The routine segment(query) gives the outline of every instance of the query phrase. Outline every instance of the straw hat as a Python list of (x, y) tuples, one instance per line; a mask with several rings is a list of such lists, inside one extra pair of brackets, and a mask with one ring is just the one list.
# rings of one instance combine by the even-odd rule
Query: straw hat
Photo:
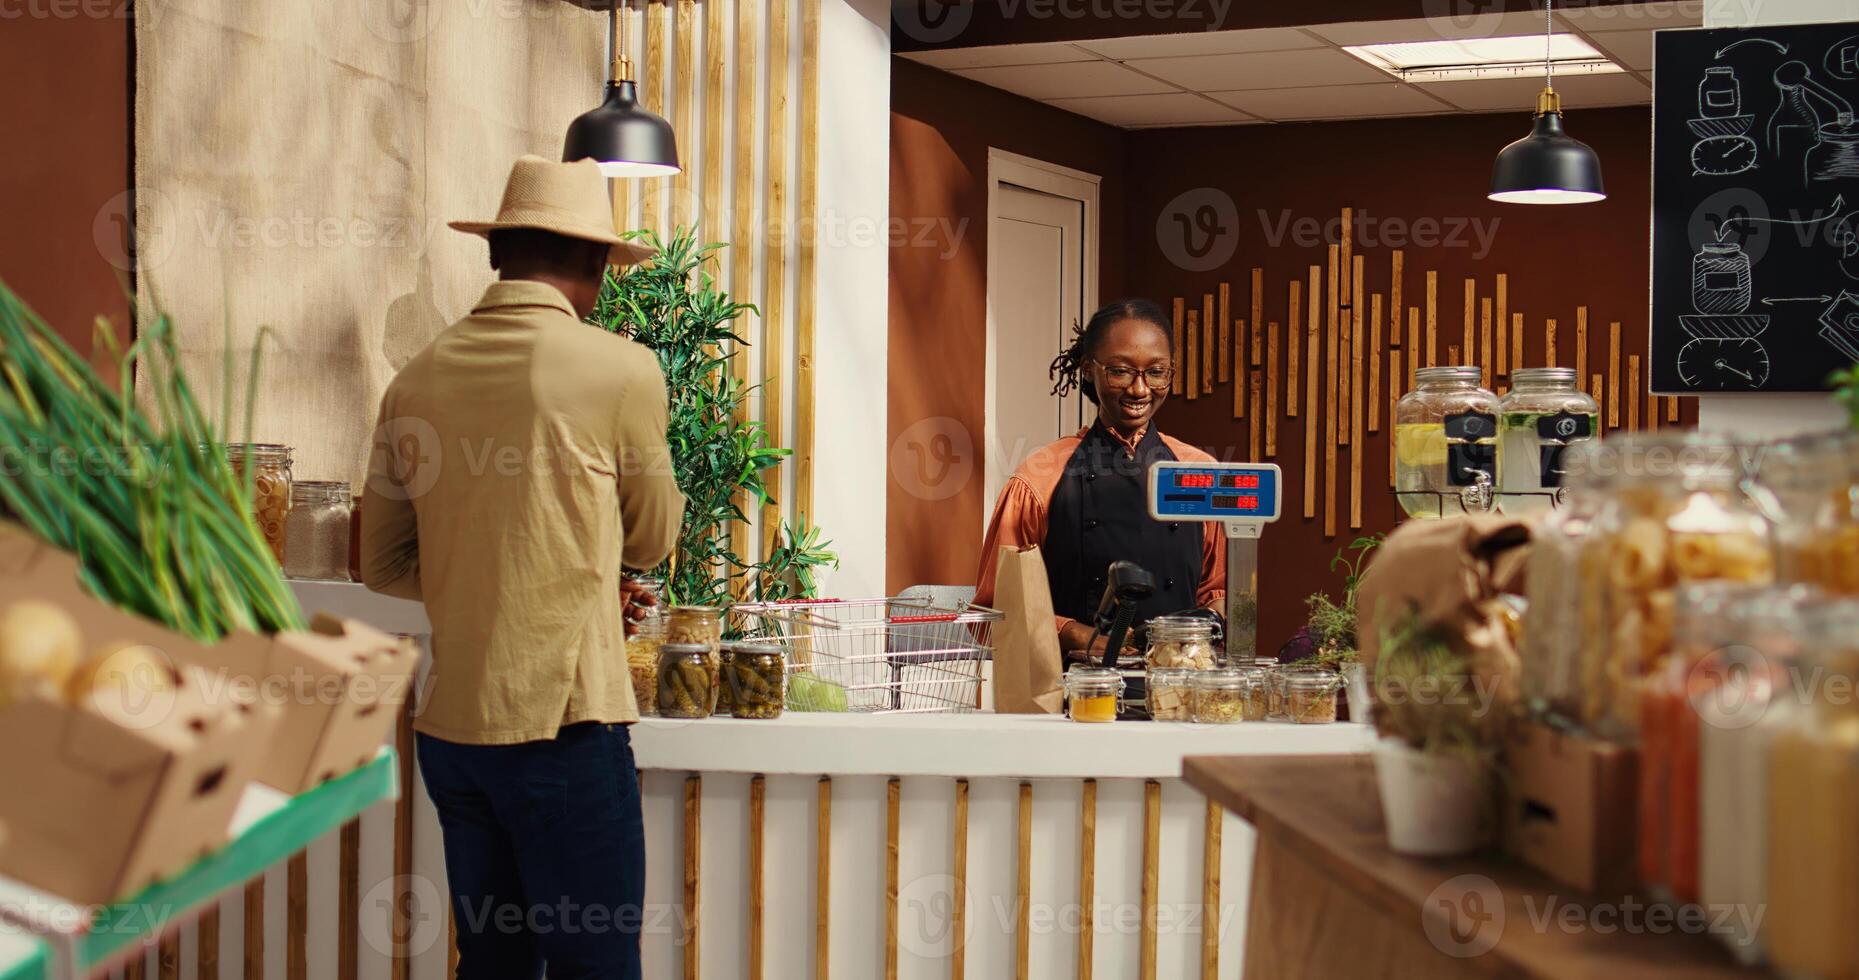
[(658, 250), (644, 244), (622, 240), (615, 230), (607, 181), (592, 158), (569, 163), (554, 162), (535, 155), (524, 155), (514, 162), (496, 220), (487, 222), (453, 221), (447, 224), (455, 230), (485, 237), (493, 230), (518, 228), (540, 230), (567, 237), (612, 245), (609, 262), (616, 265), (638, 264), (656, 255)]

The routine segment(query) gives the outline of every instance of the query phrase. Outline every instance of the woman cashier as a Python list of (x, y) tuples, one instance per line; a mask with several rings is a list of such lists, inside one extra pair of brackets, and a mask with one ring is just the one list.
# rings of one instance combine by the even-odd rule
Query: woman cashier
[(1225, 596), (1225, 543), (1218, 523), (1159, 522), (1149, 517), (1146, 500), (1148, 469), (1157, 461), (1213, 462), (1210, 455), (1158, 432), (1152, 421), (1169, 394), (1174, 369), (1171, 324), (1162, 310), (1149, 300), (1132, 299), (1105, 306), (1079, 331), (1073, 344), (1053, 361), (1054, 395), (1063, 396), (1075, 387), (1099, 409), (1096, 421), (1079, 433), (1036, 450), (1005, 485), (990, 522), (977, 579), (977, 604), (992, 605), (999, 549), (1039, 546), (1046, 568), (1061, 646), (1068, 659), (1101, 658), (1104, 639), (1098, 636), (1093, 651), (1091, 618), (1104, 591), (1108, 565), (1117, 560), (1130, 560), (1152, 574), (1158, 590), (1137, 608), (1137, 621), (1196, 607), (1223, 608)]

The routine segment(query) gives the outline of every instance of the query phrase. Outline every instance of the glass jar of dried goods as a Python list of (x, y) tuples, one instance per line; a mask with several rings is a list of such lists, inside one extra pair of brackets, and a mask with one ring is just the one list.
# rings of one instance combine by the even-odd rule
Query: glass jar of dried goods
[[(1553, 711), (1567, 718), (1579, 717), (1581, 708), (1580, 683), (1584, 593), (1598, 603), (1605, 595), (1604, 589), (1583, 590), (1582, 547), (1604, 502), (1610, 480), (1617, 476), (1615, 441), (1590, 440), (1570, 447), (1565, 457), (1565, 504), (1537, 522), (1527, 560), (1525, 625), (1519, 642), (1521, 694), (1534, 711)], [(1592, 612), (1598, 623), (1600, 611)]]
[(1481, 386), (1482, 371), (1476, 366), (1443, 366), (1418, 369), (1415, 373), (1416, 387), (1396, 404), (1394, 441), (1397, 498), (1408, 517), (1423, 518), (1488, 510), (1497, 484), (1497, 429), (1500, 406), (1497, 396)]
[(1519, 368), (1512, 373), (1513, 388), (1501, 399), (1498, 444), (1498, 505), (1507, 514), (1524, 515), (1546, 511), (1563, 499), (1564, 456), (1569, 446), (1597, 435), (1598, 406), (1594, 399), (1579, 389), (1580, 380), (1572, 367)]
[(1247, 721), (1266, 721), (1269, 714), (1270, 683), (1275, 664), (1256, 663), (1252, 665), (1238, 667), (1245, 682), (1243, 688), (1243, 718)]
[(708, 718), (712, 713), (715, 700), (716, 676), (712, 669), (711, 650), (702, 644), (680, 643), (667, 643), (662, 646), (658, 673), (657, 694), (658, 713), (661, 717), (685, 719)]
[(228, 461), (241, 478), (251, 480), (254, 489), (253, 504), (255, 519), (280, 566), (284, 560), (285, 542), (285, 521), (291, 506), (293, 450), (289, 446), (255, 443), (232, 443), (225, 447)]
[(1767, 448), (1757, 475), (1775, 521), (1775, 543), (1778, 575), (1782, 581), (1810, 583), (1836, 594), (1859, 596), (1859, 434), (1845, 432), (1793, 439)]
[(1334, 723), (1337, 719), (1337, 697), (1342, 685), (1341, 675), (1335, 671), (1314, 669), (1292, 673), (1286, 680), (1286, 713), (1288, 720), (1301, 724), (1319, 724)]
[(1149, 670), (1147, 677), (1147, 706), (1151, 720), (1182, 722), (1192, 720), (1192, 694), (1190, 684), (1194, 671), (1184, 667), (1160, 667)]
[(735, 718), (756, 719), (773, 719), (780, 716), (784, 707), (785, 661), (781, 647), (775, 644), (744, 642), (725, 647), (724, 687), (730, 691), (729, 700), (731, 713)]
[(1195, 672), (1192, 682), (1194, 722), (1204, 724), (1231, 724), (1243, 721), (1246, 683), (1244, 672), (1233, 668), (1218, 668), (1211, 670)]
[(350, 485), (342, 482), (298, 481), (291, 486), (291, 504), (285, 520), (285, 547), (283, 567), (288, 578), (341, 581), (348, 579), (353, 494)]
[(1768, 525), (1747, 494), (1743, 447), (1724, 440), (1694, 433), (1646, 433), (1610, 438), (1616, 453), (1607, 463), (1617, 471), (1603, 490), (1601, 507), (1581, 547), (1582, 624), (1581, 719), (1607, 737), (1630, 740), (1638, 728), (1639, 688), (1644, 677), (1657, 671), (1671, 651), (1677, 587), (1683, 583), (1719, 580), (1765, 585), (1774, 580)]
[(1146, 627), (1148, 644), (1145, 653), (1145, 661), (1151, 669), (1177, 667), (1201, 670), (1214, 668), (1219, 660), (1218, 624), (1208, 617), (1164, 615), (1151, 618)]
[(641, 716), (652, 716), (657, 712), (657, 673), (666, 636), (666, 625), (663, 617), (649, 617), (637, 624), (637, 634), (625, 638), (625, 649), (636, 705)]
[(1069, 716), (1074, 722), (1089, 723), (1113, 722), (1117, 716), (1117, 702), (1125, 683), (1121, 673), (1113, 669), (1078, 665), (1070, 669), (1065, 676), (1064, 687), (1069, 706)]

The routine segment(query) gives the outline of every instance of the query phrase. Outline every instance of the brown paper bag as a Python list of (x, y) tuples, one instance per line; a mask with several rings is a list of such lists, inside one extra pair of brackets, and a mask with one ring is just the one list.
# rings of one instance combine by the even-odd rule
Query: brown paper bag
[(1060, 713), (1063, 707), (1062, 681), (1063, 667), (1046, 571), (1037, 546), (1021, 551), (1002, 547), (999, 556), (994, 604), (1004, 616), (996, 629), (993, 668), (993, 709), (999, 713)]

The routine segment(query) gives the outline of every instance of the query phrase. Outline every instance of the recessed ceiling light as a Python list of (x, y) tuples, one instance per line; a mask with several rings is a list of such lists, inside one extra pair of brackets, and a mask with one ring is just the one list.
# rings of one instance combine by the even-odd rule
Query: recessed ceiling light
[[(1369, 64), (1408, 82), (1436, 82), (1490, 78), (1531, 77), (1544, 67), (1544, 39), (1540, 34), (1510, 37), (1404, 42), (1343, 47), (1346, 52)], [(1548, 54), (1558, 75), (1619, 73), (1626, 70), (1577, 35), (1563, 33), (1550, 36)]]

